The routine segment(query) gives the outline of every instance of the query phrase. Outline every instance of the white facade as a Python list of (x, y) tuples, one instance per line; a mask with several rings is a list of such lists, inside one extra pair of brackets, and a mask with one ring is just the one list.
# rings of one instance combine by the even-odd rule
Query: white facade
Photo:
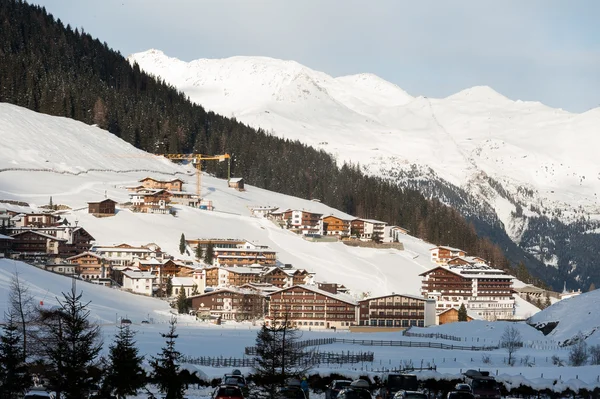
[(252, 216), (264, 218), (270, 215), (270, 214), (278, 209), (278, 207), (274, 206), (250, 206), (249, 209), (252, 215)]
[[(185, 291), (186, 297), (188, 297), (202, 293), (204, 289), (197, 286), (195, 281), (193, 277), (172, 277), (171, 281), (172, 285), (172, 297), (177, 297), (180, 293), (181, 288)], [(194, 295), (194, 288), (196, 292)]]
[(137, 270), (128, 270), (123, 272), (123, 289), (128, 290), (132, 292), (145, 295), (152, 296), (154, 283), (155, 283), (156, 277), (149, 272), (144, 272)]
[(162, 252), (160, 252), (160, 248), (154, 244), (149, 244), (148, 247), (143, 246), (141, 247), (122, 247), (108, 246), (102, 247), (100, 246), (91, 248), (91, 251), (97, 253), (110, 261), (114, 265), (126, 266), (133, 265), (136, 260), (149, 258), (161, 260), (163, 259)]

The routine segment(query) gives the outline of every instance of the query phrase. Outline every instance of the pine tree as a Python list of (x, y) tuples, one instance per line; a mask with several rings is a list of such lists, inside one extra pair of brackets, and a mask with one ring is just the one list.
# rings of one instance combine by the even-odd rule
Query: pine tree
[(129, 325), (120, 324), (114, 343), (109, 348), (107, 372), (105, 383), (109, 392), (114, 393), (119, 399), (124, 398), (128, 395), (136, 395), (138, 390), (144, 386), (146, 381), (146, 375), (142, 367), (143, 356), (139, 356), (134, 339), (135, 333), (131, 331)]
[(184, 233), (182, 233), (180, 239), (179, 248), (180, 254), (184, 254), (184, 253), (186, 249), (186, 242), (185, 238)]
[(166, 339), (166, 346), (162, 350), (158, 357), (153, 357), (150, 363), (152, 370), (151, 378), (152, 382), (156, 384), (161, 392), (166, 394), (165, 399), (183, 399), (185, 391), (183, 380), (180, 375), (179, 359), (181, 355), (175, 348), (175, 341), (178, 336), (175, 332), (176, 330), (176, 318), (171, 318), (170, 323), (169, 332), (165, 334), (161, 332), (161, 336)]
[(191, 295), (194, 296), (199, 294), (198, 288), (197, 284), (194, 283), (192, 287), (192, 290)]
[(468, 320), (466, 307), (465, 307), (464, 303), (462, 303), (458, 311), (458, 321), (461, 322), (465, 322)]
[(0, 337), (0, 398), (4, 398), (9, 399), (22, 397), (23, 393), (32, 385), (32, 380), (27, 367), (24, 361), (25, 356), (18, 327), (10, 315), (7, 322), (3, 327), (3, 331)]
[(77, 294), (74, 285), (70, 293), (63, 293), (63, 301), (59, 300), (60, 309), (42, 313), (42, 338), (43, 354), (46, 359), (49, 370), (49, 378), (50, 384), (60, 397), (63, 393), (66, 399), (78, 399), (85, 395), (100, 377), (92, 374), (97, 365), (97, 357), (101, 349), (100, 332), (99, 326), (91, 323), (89, 317), (88, 303), (81, 303), (82, 294)]
[(195, 255), (197, 260), (200, 261), (203, 257), (203, 252), (202, 248), (199, 243), (196, 248), (196, 250)]
[(550, 307), (552, 305), (549, 294), (547, 293), (545, 298), (544, 307), (545, 308)]
[(169, 298), (172, 294), (173, 287), (172, 284), (172, 278), (170, 277), (168, 277), (166, 284), (166, 289), (165, 287), (166, 294)]
[(188, 303), (186, 294), (184, 286), (183, 287), (183, 283), (180, 288), (180, 289), (177, 300), (177, 308), (179, 313), (182, 314), (187, 313), (188, 307)]
[(204, 254), (204, 262), (209, 265), (212, 265), (214, 256), (214, 247), (212, 243), (209, 243)]
[(52, 196), (50, 196), (49, 205), (49, 209), (52, 210), (54, 209)]

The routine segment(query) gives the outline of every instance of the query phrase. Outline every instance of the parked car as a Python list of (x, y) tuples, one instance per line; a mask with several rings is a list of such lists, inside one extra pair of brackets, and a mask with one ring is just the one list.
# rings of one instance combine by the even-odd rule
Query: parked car
[(471, 392), (471, 388), (468, 384), (464, 383), (457, 383), (454, 390), (457, 391), (462, 391)]
[(248, 390), (247, 383), (244, 376), (242, 375), (241, 371), (236, 369), (230, 374), (225, 374), (223, 378), (223, 383), (227, 385), (235, 385), (241, 388), (244, 395), (248, 395)]
[(220, 385), (213, 391), (212, 399), (244, 399), (244, 396), (242, 390), (239, 386), (235, 385)]
[(24, 399), (49, 399), (47, 398), (55, 399), (55, 393), (53, 392), (46, 391), (45, 389), (40, 387), (41, 388), (35, 388), (29, 391), (25, 394)]
[(446, 399), (475, 399), (475, 397), (471, 392), (465, 391), (452, 391), (447, 394)]
[(372, 399), (372, 396), (369, 390), (370, 385), (367, 381), (360, 379), (354, 381), (348, 386), (341, 390), (338, 394), (337, 399)]
[(326, 391), (325, 392), (325, 398), (328, 399), (336, 399), (338, 395), (339, 392), (344, 388), (350, 386), (350, 385), (352, 381), (350, 380), (333, 380), (327, 387)]
[(401, 390), (410, 391), (418, 391), (418, 383), (416, 375), (412, 374), (396, 373), (391, 373), (387, 375), (384, 381), (383, 386), (379, 391), (379, 395), (383, 399), (389, 399), (393, 398), (396, 393)]
[(393, 398), (396, 399), (428, 399), (427, 395), (424, 392), (416, 391), (401, 390), (397, 392), (396, 393)]
[(133, 322), (129, 319), (121, 319), (121, 325), (131, 325), (132, 323)]

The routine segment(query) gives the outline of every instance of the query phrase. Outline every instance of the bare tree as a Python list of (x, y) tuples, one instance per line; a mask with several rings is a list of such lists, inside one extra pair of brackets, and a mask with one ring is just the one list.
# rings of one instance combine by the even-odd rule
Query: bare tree
[(500, 347), (506, 349), (508, 353), (508, 365), (513, 366), (515, 362), (515, 358), (514, 355), (523, 345), (522, 337), (518, 329), (511, 325), (507, 325), (500, 340)]
[(28, 345), (28, 337), (30, 334), (28, 327), (29, 324), (34, 321), (37, 315), (37, 310), (35, 304), (34, 299), (29, 292), (29, 288), (19, 279), (19, 273), (15, 271), (11, 283), (9, 295), (9, 314), (14, 320), (23, 339), (23, 350), (24, 362), (31, 351), (31, 349)]
[(587, 344), (583, 335), (580, 331), (574, 339), (575, 343), (571, 347), (569, 354), (569, 363), (573, 366), (581, 366), (586, 364), (589, 356)]
[(589, 348), (590, 358), (590, 364), (595, 365), (600, 365), (600, 345), (594, 345)]

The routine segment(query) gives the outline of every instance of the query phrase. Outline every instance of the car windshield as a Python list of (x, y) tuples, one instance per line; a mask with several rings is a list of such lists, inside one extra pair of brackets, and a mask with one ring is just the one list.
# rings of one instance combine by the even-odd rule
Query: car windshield
[(341, 389), (341, 388), (349, 386), (352, 383), (349, 381), (337, 381), (334, 385), (334, 389)]
[(229, 384), (233, 384), (244, 385), (244, 378), (240, 376), (226, 376), (225, 381), (225, 383)]
[(497, 386), (495, 380), (473, 380), (472, 385), (474, 390), (495, 390)]
[(421, 393), (406, 393), (404, 397), (407, 399), (427, 399), (427, 397), (425, 394)]
[(220, 387), (217, 393), (217, 396), (224, 396), (228, 397), (230, 396), (241, 397), (242, 395), (240, 389), (236, 387)]

